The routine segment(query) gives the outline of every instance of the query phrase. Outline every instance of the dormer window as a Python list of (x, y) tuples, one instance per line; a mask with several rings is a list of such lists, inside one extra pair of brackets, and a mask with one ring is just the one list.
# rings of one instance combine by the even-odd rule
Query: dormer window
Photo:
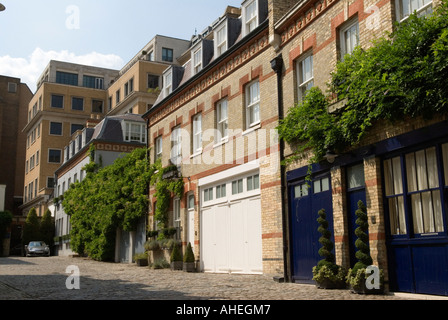
[(225, 23), (224, 25), (219, 28), (215, 31), (216, 54), (218, 56), (225, 52), (226, 51), (228, 46), (227, 43), (227, 24)]
[(170, 93), (171, 95), (172, 89), (173, 79), (172, 74), (172, 69), (165, 74), (163, 78), (164, 80), (164, 96), (167, 97)]
[(243, 8), (243, 21), (244, 35), (246, 35), (254, 30), (258, 25), (258, 15), (257, 0), (251, 0), (253, 1), (248, 1), (248, 2)]
[(128, 122), (125, 122), (124, 129), (124, 140), (127, 142), (133, 142), (146, 143), (147, 132), (145, 124)]
[(193, 63), (194, 73), (196, 74), (201, 71), (203, 66), (202, 65), (202, 47), (199, 47), (197, 50), (193, 51)]

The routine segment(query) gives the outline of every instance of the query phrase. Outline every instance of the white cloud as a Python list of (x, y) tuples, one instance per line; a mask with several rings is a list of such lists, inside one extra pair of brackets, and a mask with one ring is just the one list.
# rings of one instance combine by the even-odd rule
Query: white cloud
[(20, 78), (22, 82), (27, 84), (33, 93), (36, 88), (36, 82), (48, 64), (50, 60), (56, 60), (93, 66), (120, 70), (124, 65), (123, 59), (116, 55), (112, 54), (103, 54), (94, 52), (83, 55), (75, 55), (77, 54), (65, 50), (61, 51), (45, 51), (37, 47), (28, 58), (15, 58), (8, 55), (4, 56), (0, 56), (0, 74), (2, 75)]

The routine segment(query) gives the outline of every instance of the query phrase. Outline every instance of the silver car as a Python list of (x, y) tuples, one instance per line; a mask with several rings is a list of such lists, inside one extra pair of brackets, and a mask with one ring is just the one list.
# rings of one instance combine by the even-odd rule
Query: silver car
[(46, 245), (46, 243), (42, 241), (33, 241), (26, 245), (25, 246), (26, 255), (27, 257), (36, 256), (45, 256), (49, 257), (50, 255), (50, 249), (48, 245)]

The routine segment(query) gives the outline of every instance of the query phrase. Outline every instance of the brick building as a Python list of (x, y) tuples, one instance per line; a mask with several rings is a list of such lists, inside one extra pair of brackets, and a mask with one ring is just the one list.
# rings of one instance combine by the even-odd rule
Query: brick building
[[(277, 274), (296, 282), (312, 282), (312, 268), (320, 259), (318, 252), (317, 211), (323, 208), (327, 210), (334, 239), (337, 263), (349, 268), (356, 262), (354, 240), (356, 203), (361, 200), (366, 204), (369, 218), (370, 249), (375, 264), (384, 270), (387, 283), (391, 290), (422, 293), (447, 294), (448, 282), (446, 270), (448, 266), (444, 183), (447, 141), (446, 122), (415, 119), (396, 125), (378, 124), (356, 149), (313, 166), (312, 183), (307, 184), (308, 164), (306, 159), (282, 168), (278, 163), (291, 154), (290, 146), (278, 142), (272, 130), (291, 107), (301, 100), (309, 88), (316, 86), (324, 90), (336, 63), (357, 46), (368, 48), (373, 40), (393, 30), (395, 21), (404, 22), (411, 11), (417, 10), (422, 15), (432, 12), (433, 2), (345, 0), (319, 0), (295, 1), (290, 0), (242, 1), (241, 8), (228, 8), (223, 16), (192, 40), (192, 45), (183, 56), (182, 68), (170, 68), (164, 74), (164, 86), (157, 102), (144, 116), (149, 122), (149, 142), (152, 149), (151, 162), (161, 157), (162, 165), (176, 164), (184, 179), (186, 192), (182, 198), (172, 200), (170, 215), (171, 224), (179, 229), (182, 244), (193, 243), (200, 271)], [(431, 175), (430, 186), (418, 188), (405, 183), (404, 176), (417, 182)], [(149, 227), (156, 227), (151, 209)], [(227, 25), (225, 33), (220, 32), (223, 25)]]

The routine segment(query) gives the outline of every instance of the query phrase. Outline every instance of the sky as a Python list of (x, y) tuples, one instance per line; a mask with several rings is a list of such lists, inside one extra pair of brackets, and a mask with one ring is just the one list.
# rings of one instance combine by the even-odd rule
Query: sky
[(109, 0), (0, 0), (7, 10), (0, 12), (0, 75), (10, 76), (20, 78), (34, 93), (37, 80), (51, 59), (115, 69), (120, 69), (142, 49), (155, 35), (161, 35), (190, 40), (191, 36), (202, 31), (223, 14), (227, 6), (240, 7), (242, 0), (130, 0), (123, 1)]

